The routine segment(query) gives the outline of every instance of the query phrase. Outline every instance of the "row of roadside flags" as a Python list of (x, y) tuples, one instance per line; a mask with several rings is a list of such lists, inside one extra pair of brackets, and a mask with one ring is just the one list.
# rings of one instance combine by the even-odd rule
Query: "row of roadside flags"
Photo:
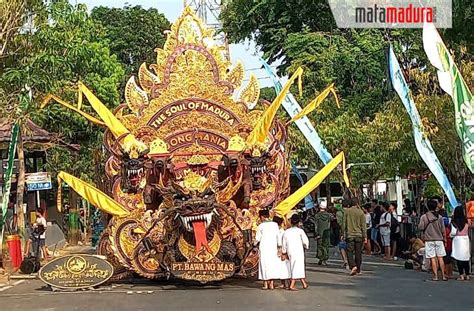
[[(426, 54), (430, 62), (437, 70), (438, 78), (441, 89), (451, 96), (455, 107), (455, 124), (458, 135), (462, 143), (463, 158), (466, 165), (471, 172), (474, 173), (474, 102), (470, 91), (454, 61), (433, 23), (425, 23), (423, 27), (423, 46)], [(443, 169), (429, 141), (423, 133), (423, 127), (416, 107), (407, 84), (394, 53), (392, 46), (390, 46), (389, 59), (389, 67), (392, 84), (406, 108), (412, 122), (414, 134), (415, 144), (420, 155), (443, 189), (452, 207), (457, 207), (459, 203), (456, 198), (450, 182)]]
[[(474, 103), (472, 95), (453, 59), (441, 38), (435, 26), (431, 23), (425, 23), (423, 27), (423, 46), (429, 60), (437, 70), (440, 87), (451, 96), (455, 107), (455, 126), (463, 147), (463, 156), (465, 163), (471, 172), (474, 173)], [(412, 96), (392, 47), (390, 45), (389, 56), (389, 68), (392, 85), (406, 108), (412, 122), (415, 144), (420, 155), (445, 192), (452, 207), (459, 205), (453, 190), (444, 170), (423, 130), (423, 125)], [(315, 129), (311, 125), (308, 132), (307, 120), (305, 116), (298, 126), (325, 165), (332, 159)], [(290, 92), (289, 92), (283, 105), (292, 118), (299, 112), (308, 110), (309, 106), (302, 109)], [(281, 88), (282, 83), (267, 63), (261, 58), (262, 64), (271, 78), (278, 93)], [(330, 85), (319, 97), (321, 102), (329, 94), (328, 90), (334, 86)], [(309, 200), (305, 200), (308, 206)]]

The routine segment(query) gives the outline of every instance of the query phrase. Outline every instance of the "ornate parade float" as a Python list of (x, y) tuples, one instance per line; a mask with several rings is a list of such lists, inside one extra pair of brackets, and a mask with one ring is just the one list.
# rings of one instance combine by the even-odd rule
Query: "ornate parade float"
[[(104, 137), (104, 146), (110, 154), (105, 171), (113, 186), (108, 195), (64, 172), (59, 173), (58, 178), (66, 182), (77, 192), (111, 217), (99, 243), (98, 252), (106, 257), (113, 265), (117, 275), (134, 272), (146, 278), (163, 278), (174, 277), (202, 282), (221, 280), (231, 276), (249, 277), (256, 275), (258, 264), (258, 250), (252, 245), (260, 209), (268, 208), (283, 216), (295, 205), (288, 201), (290, 168), (285, 147), (286, 125), (275, 117), (276, 111), (292, 83), (302, 74), (299, 68), (273, 103), (263, 102), (260, 106), (263, 110), (254, 109), (259, 99), (260, 88), (254, 75), (244, 86), (244, 66), (240, 63), (232, 65), (225, 55), (225, 49), (213, 40), (214, 31), (205, 27), (190, 8), (186, 8), (181, 17), (173, 24), (163, 48), (157, 50), (156, 64), (141, 64), (137, 78), (131, 77), (125, 88), (125, 103), (110, 112), (83, 84), (79, 84), (79, 102), (77, 108), (52, 95), (48, 96), (44, 104), (53, 99), (81, 114), (89, 120), (107, 128)], [(82, 111), (81, 106), (83, 94), (100, 117), (96, 118)], [(292, 201), (297, 202), (313, 189), (305, 189)], [(285, 208), (278, 204), (285, 200)]]

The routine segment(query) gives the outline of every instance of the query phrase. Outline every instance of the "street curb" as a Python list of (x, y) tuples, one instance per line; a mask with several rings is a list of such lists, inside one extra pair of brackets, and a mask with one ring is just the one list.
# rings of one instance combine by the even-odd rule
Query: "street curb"
[(10, 279), (19, 280), (34, 279), (38, 279), (38, 275), (37, 274), (33, 274), (27, 275), (28, 274), (22, 275), (24, 274), (20, 274), (16, 275), (12, 275), (8, 278)]

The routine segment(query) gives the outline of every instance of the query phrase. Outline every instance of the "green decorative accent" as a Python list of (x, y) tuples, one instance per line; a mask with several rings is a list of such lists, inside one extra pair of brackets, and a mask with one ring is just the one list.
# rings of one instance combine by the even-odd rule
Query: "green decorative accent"
[(13, 169), (15, 154), (16, 147), (19, 133), (19, 124), (15, 123), (12, 128), (11, 138), (8, 151), (8, 165), (3, 177), (5, 187), (3, 192), (2, 209), (2, 216), (0, 220), (0, 228), (3, 228), (3, 224), (5, 223), (7, 210), (8, 207), (11, 188), (11, 178), (13, 173)]
[(463, 150), (463, 157), (465, 162), (471, 173), (474, 173), (474, 100), (472, 94), (462, 76), (453, 59), (446, 48), (443, 44), (438, 44), (438, 52), (445, 72), (449, 74), (452, 89), (450, 94), (452, 97), (455, 107), (455, 115), (456, 129), (462, 144)]

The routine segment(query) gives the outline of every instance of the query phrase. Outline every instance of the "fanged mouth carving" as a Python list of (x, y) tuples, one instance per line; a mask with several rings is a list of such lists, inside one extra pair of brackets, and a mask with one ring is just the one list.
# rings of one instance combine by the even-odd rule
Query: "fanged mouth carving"
[(206, 222), (205, 223), (205, 228), (208, 229), (212, 221), (213, 215), (218, 215), (217, 211), (215, 208), (212, 212), (198, 215), (186, 216), (179, 215), (181, 216), (179, 216), (184, 227), (187, 231), (192, 232), (194, 231), (192, 223), (196, 221)]
[(262, 173), (266, 171), (267, 169), (266, 165), (262, 165), (264, 166), (252, 167), (251, 168), (251, 173)]
[(142, 168), (138, 168), (140, 169), (128, 169), (127, 172), (127, 176), (130, 181), (132, 185), (137, 186), (141, 178), (144, 174), (144, 169)]

